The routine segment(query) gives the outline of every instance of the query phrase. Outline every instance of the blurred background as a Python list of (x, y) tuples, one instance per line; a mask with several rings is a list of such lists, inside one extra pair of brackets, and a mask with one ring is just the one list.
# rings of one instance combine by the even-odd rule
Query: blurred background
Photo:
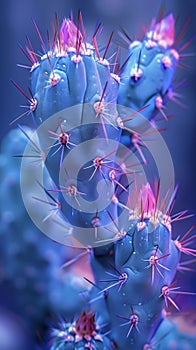
[[(17, 64), (29, 64), (19, 48), (19, 44), (25, 47), (26, 34), (30, 39), (36, 52), (40, 51), (40, 43), (37, 37), (32, 21), (34, 19), (44, 36), (54, 20), (56, 12), (60, 21), (65, 17), (69, 16), (71, 9), (75, 19), (79, 8), (82, 12), (83, 18), (89, 41), (94, 31), (96, 23), (100, 20), (104, 25), (104, 31), (98, 43), (105, 45), (111, 33), (115, 29), (114, 49), (115, 51), (115, 42), (118, 38), (118, 32), (122, 26), (126, 29), (132, 39), (141, 39), (145, 30), (150, 25), (152, 18), (157, 16), (160, 6), (164, 6), (166, 14), (172, 12), (176, 19), (176, 33), (177, 35), (188, 17), (193, 16), (184, 34), (183, 44), (196, 37), (196, 5), (195, 0), (188, 0), (184, 1), (174, 0), (157, 1), (153, 0), (97, 0), (55, 0), (4, 0), (1, 1), (0, 22), (1, 48), (0, 80), (1, 90), (0, 95), (1, 119), (0, 138), (4, 137), (10, 129), (16, 127), (8, 124), (22, 112), (19, 106), (24, 104), (24, 98), (11, 83), (11, 79), (17, 82), (25, 91), (29, 85), (29, 70), (17, 67)], [(180, 101), (185, 107), (169, 102), (165, 111), (169, 115), (174, 115), (167, 124), (167, 130), (163, 135), (171, 154), (175, 170), (176, 181), (179, 185), (179, 189), (174, 213), (188, 208), (189, 213), (196, 213), (196, 166), (195, 162), (196, 136), (195, 96), (196, 86), (196, 68), (195, 59), (196, 47), (195, 41), (183, 52), (182, 67), (178, 68), (175, 85), (185, 78), (187, 82), (178, 92), (183, 95)], [(174, 226), (174, 237), (185, 232), (195, 221), (195, 217), (186, 221), (178, 223)], [(193, 288), (194, 282), (191, 274), (183, 274), (185, 290)], [(121, 58), (122, 62), (127, 56), (126, 50), (122, 49)], [(185, 307), (190, 308), (192, 304), (192, 298), (190, 303), (185, 301)], [(6, 291), (2, 290), (1, 297), (6, 295)], [(26, 123), (27, 117), (22, 122)]]

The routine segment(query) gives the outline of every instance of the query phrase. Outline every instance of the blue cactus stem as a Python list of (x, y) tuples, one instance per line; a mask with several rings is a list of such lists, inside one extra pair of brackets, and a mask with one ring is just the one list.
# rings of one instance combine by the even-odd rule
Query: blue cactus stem
[[(180, 255), (178, 250), (174, 242), (171, 237), (171, 227), (163, 219), (163, 215), (155, 207), (155, 199), (148, 185), (143, 188), (142, 201), (143, 212), (138, 213), (136, 208), (129, 218), (130, 223), (130, 227), (127, 233), (117, 240), (109, 254), (105, 251), (105, 255), (99, 255), (95, 252), (91, 257), (93, 271), (97, 288), (93, 289), (93, 306), (98, 313), (101, 303), (105, 303), (104, 309), (105, 321), (109, 322), (111, 331), (110, 337), (120, 350), (136, 349), (142, 349), (145, 343), (145, 339), (150, 338), (162, 319), (162, 311), (166, 297), (164, 286), (170, 286), (174, 278)], [(102, 299), (94, 297), (95, 289), (100, 289), (97, 293)], [(148, 203), (148, 211), (145, 204)], [(107, 292), (107, 298), (103, 295)]]
[[(23, 158), (30, 158), (28, 165), (22, 161), (23, 180), (26, 186), (22, 186), (23, 195), (27, 187), (27, 206), (35, 222), (53, 239), (65, 244), (68, 235), (69, 244), (79, 247), (79, 252), (68, 247), (63, 253), (55, 249), (50, 254), (50, 245), (38, 238), (37, 231), (29, 223), (24, 227), (13, 247), (8, 230), (21, 227), (25, 216), (22, 207), (15, 214), (13, 206), (13, 196), (2, 208), (3, 236), (9, 248), (15, 252), (11, 254), (12, 264), (8, 265), (8, 257), (4, 252), (0, 258), (7, 275), (20, 285), (27, 285), (25, 296), (34, 301), (34, 286), (41, 295), (37, 302), (39, 313), (43, 316), (45, 310), (64, 314), (64, 320), (52, 329), (49, 350), (83, 349), (114, 350), (132, 350), (162, 349), (158, 341), (163, 335), (167, 321), (162, 321), (164, 312), (174, 308), (179, 313), (180, 309), (172, 294), (177, 294), (175, 272), (184, 266), (179, 263), (181, 252), (195, 257), (195, 250), (190, 247), (194, 236), (189, 236), (191, 229), (180, 238), (173, 240), (171, 222), (190, 217), (183, 211), (171, 218), (176, 191), (169, 197), (170, 189), (165, 193), (161, 203), (159, 181), (154, 194), (142, 166), (148, 164), (141, 147), (147, 145), (142, 137), (159, 133), (156, 128), (149, 129), (158, 111), (167, 120), (164, 109), (167, 99), (171, 97), (172, 85), (179, 54), (174, 48), (174, 17), (170, 14), (158, 22), (154, 21), (141, 42), (135, 41), (130, 44), (127, 61), (120, 70), (120, 76), (112, 73), (106, 57), (112, 38), (112, 33), (101, 57), (97, 42), (100, 24), (96, 29), (92, 39), (92, 45), (87, 42), (82, 18), (79, 10), (77, 26), (71, 19), (64, 19), (59, 29), (57, 17), (53, 30), (53, 40), (48, 36), (48, 48), (44, 42), (38, 28), (34, 23), (43, 51), (42, 58), (38, 61), (29, 41), (26, 53), (32, 63), (30, 99), (18, 85), (14, 84), (30, 103), (27, 114), (32, 113), (36, 124), (36, 136), (31, 137), (23, 127), (19, 126), (23, 137), (21, 141), (22, 148), (26, 140), (36, 155), (24, 154)], [(180, 331), (170, 324), (172, 338), (165, 336), (163, 344), (169, 349)], [(17, 195), (16, 187), (19, 181), (18, 168), (13, 165), (13, 188)], [(135, 158), (135, 151), (139, 153), (140, 165), (131, 163), (130, 158)], [(3, 198), (10, 185), (9, 178), (0, 194)], [(89, 261), (84, 267), (80, 258), (85, 256)], [(21, 268), (25, 265), (25, 276), (20, 280)], [(5, 212), (5, 206), (10, 207), (14, 213)], [(76, 273), (75, 266), (80, 263), (80, 273)], [(24, 249), (18, 253), (18, 241)], [(37, 168), (31, 164), (39, 159)], [(2, 154), (3, 163), (7, 166), (6, 159)], [(181, 342), (187, 345), (188, 337)], [(33, 256), (28, 256), (30, 250)]]
[[(49, 52), (44, 54), (40, 62), (35, 64), (32, 68), (32, 89), (37, 105), (33, 113), (38, 126), (46, 122), (45, 128), (37, 131), (42, 150), (47, 154), (45, 165), (56, 187), (46, 189), (57, 194), (61, 209), (61, 214), (65, 220), (75, 227), (89, 228), (94, 230), (93, 221), (98, 211), (100, 237), (93, 237), (94, 241), (102, 239), (110, 233), (103, 228), (111, 221), (105, 209), (110, 212), (113, 218), (117, 218), (117, 206), (111, 202), (111, 195), (115, 189), (115, 185), (110, 176), (111, 171), (116, 165), (115, 160), (121, 133), (116, 121), (117, 115), (116, 103), (118, 91), (118, 82), (110, 72), (109, 64), (105, 57), (101, 58), (94, 48), (86, 42), (84, 35), (80, 32), (79, 23), (77, 28), (72, 20), (65, 19), (53, 44), (53, 48), (49, 48)], [(92, 210), (83, 211), (85, 197), (89, 201)], [(103, 193), (107, 203), (103, 211), (100, 204), (104, 200), (97, 201)], [(83, 238), (80, 229), (78, 240), (85, 244), (85, 233)], [(72, 154), (71, 161), (68, 165), (68, 157)], [(56, 140), (51, 145), (51, 138)], [(80, 173), (75, 173), (78, 168)]]
[[(135, 130), (140, 131), (142, 125), (145, 124), (145, 120), (153, 121), (157, 114), (161, 112), (162, 118), (168, 120), (164, 110), (166, 102), (170, 98), (172, 89), (172, 83), (179, 58), (178, 52), (173, 48), (174, 42), (174, 19), (172, 14), (170, 14), (159, 22), (152, 25), (142, 41), (135, 41), (130, 44), (129, 49), (129, 57), (121, 72), (121, 84), (119, 85), (118, 102), (118, 106), (119, 114), (124, 121), (123, 126), (123, 130), (121, 142), (125, 143), (133, 148), (134, 146), (129, 130)], [(129, 106), (131, 118), (127, 118), (124, 112), (124, 106)], [(134, 115), (134, 111), (141, 111), (142, 118), (139, 114)]]

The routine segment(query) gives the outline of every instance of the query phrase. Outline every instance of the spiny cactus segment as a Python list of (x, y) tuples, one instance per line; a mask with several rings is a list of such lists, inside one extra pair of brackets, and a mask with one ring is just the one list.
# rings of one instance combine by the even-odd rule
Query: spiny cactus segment
[[(111, 69), (109, 62), (106, 58), (113, 36), (112, 32), (102, 55), (97, 42), (97, 37), (102, 25), (98, 24), (89, 44), (80, 11), (75, 25), (72, 17), (63, 20), (60, 28), (57, 16), (53, 28), (53, 36), (48, 35), (46, 44), (35, 21), (34, 25), (41, 44), (43, 54), (39, 61), (29, 39), (24, 53), (31, 63), (31, 85), (27, 95), (17, 83), (13, 83), (29, 102), (28, 111), (16, 118), (12, 123), (31, 113), (36, 129), (38, 141), (28, 136), (24, 130), (20, 127), (39, 159), (39, 168), (44, 168), (43, 179), (35, 179), (32, 187), (36, 186), (40, 196), (32, 195), (31, 204), (33, 208), (39, 204), (48, 209), (48, 213), (43, 215), (42, 222), (47, 224), (48, 229), (56, 232), (65, 226), (58, 224), (58, 218), (66, 225), (63, 234), (80, 243), (84, 250), (68, 262), (64, 264), (64, 268), (77, 262), (85, 255), (89, 256), (88, 277), (81, 274), (85, 283), (89, 284), (90, 293), (85, 294), (82, 310), (80, 300), (74, 321), (62, 322), (52, 332), (52, 337), (49, 344), (50, 350), (79, 349), (111, 349), (128, 350), (159, 349), (159, 342), (156, 338), (156, 331), (163, 317), (163, 308), (181, 311), (174, 297), (179, 293), (189, 295), (195, 294), (188, 291), (180, 291), (174, 275), (179, 271), (185, 271), (192, 262), (180, 262), (181, 252), (195, 257), (195, 250), (191, 245), (195, 235), (191, 235), (192, 228), (181, 237), (174, 239), (172, 235), (172, 223), (192, 216), (185, 211), (172, 215), (177, 189), (171, 195), (169, 190), (161, 197), (159, 180), (154, 192), (146, 179), (141, 185), (141, 170), (134, 169), (133, 162), (127, 162), (128, 156), (134, 157), (136, 151), (143, 166), (148, 163), (142, 149), (145, 145), (145, 136), (159, 134), (159, 130), (150, 130), (151, 122), (159, 112), (167, 119), (164, 109), (168, 98), (174, 96), (172, 83), (183, 46), (179, 51), (175, 46), (175, 22), (172, 14), (152, 23), (143, 40), (129, 43), (128, 58), (119, 70)], [(28, 171), (33, 176), (32, 164)], [(32, 158), (29, 153), (22, 158)]]

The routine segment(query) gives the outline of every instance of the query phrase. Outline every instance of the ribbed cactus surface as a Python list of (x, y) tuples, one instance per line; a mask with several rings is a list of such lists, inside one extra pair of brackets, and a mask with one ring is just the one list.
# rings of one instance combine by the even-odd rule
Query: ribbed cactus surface
[[(106, 58), (113, 37), (112, 33), (104, 49), (100, 51), (97, 39), (98, 33), (102, 29), (99, 23), (89, 43), (80, 11), (75, 25), (72, 17), (64, 19), (60, 28), (56, 17), (52, 39), (49, 35), (46, 45), (36, 24), (34, 25), (41, 43), (43, 54), (39, 62), (29, 40), (25, 53), (32, 64), (31, 71), (30, 105), (28, 113), (32, 113), (35, 126), (35, 136), (26, 136), (29, 144), (23, 155), (22, 178), (23, 196), (34, 220), (45, 226), (45, 233), (63, 244), (82, 249), (80, 253), (64, 265), (65, 269), (80, 261), (81, 256), (88, 256), (89, 264), (86, 271), (80, 267), (80, 274), (85, 286), (80, 294), (76, 288), (61, 288), (61, 295), (77, 304), (75, 318), (64, 305), (63, 298), (56, 298), (62, 301), (62, 311), (65, 320), (53, 329), (49, 346), (50, 350), (77, 349), (114, 349), (125, 350), (150, 348), (150, 340), (155, 339), (153, 350), (158, 348), (155, 332), (161, 322), (164, 308), (174, 307), (179, 312), (179, 307), (172, 295), (178, 292), (174, 279), (180, 264), (181, 253), (195, 256), (195, 251), (190, 245), (195, 235), (190, 238), (191, 230), (180, 239), (174, 239), (172, 233), (172, 223), (187, 216), (186, 210), (173, 217), (171, 216), (176, 194), (171, 178), (171, 188), (167, 188), (165, 193), (161, 193), (163, 179), (158, 180), (153, 190), (144, 169), (146, 165), (151, 169), (152, 164), (147, 161), (142, 149), (145, 145), (141, 136), (159, 134), (159, 130), (155, 128), (154, 119), (158, 112), (167, 120), (163, 107), (172, 93), (172, 83), (179, 58), (179, 54), (174, 46), (175, 31), (172, 13), (158, 21), (153, 20), (142, 41), (131, 41), (128, 50), (128, 58), (117, 75)], [(32, 158), (40, 158), (36, 166), (32, 166)], [(66, 283), (70, 284), (69, 279), (75, 281), (71, 271)], [(34, 150), (34, 156), (28, 153), (30, 149)], [(21, 88), (15, 83), (13, 84), (24, 94)], [(60, 284), (56, 280), (57, 290)], [(159, 147), (157, 142), (155, 149)]]

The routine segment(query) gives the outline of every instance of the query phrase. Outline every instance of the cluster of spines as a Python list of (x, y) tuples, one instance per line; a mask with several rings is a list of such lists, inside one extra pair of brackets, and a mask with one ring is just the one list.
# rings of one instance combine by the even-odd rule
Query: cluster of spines
[(52, 343), (51, 350), (70, 349), (83, 349), (100, 350), (98, 349), (108, 350), (112, 349), (111, 344), (110, 346), (110, 341), (107, 337), (100, 333), (100, 325), (99, 327), (95, 318), (95, 314), (91, 312), (83, 311), (74, 322), (70, 323), (66, 322), (60, 322), (59, 328), (53, 329), (52, 334)]

